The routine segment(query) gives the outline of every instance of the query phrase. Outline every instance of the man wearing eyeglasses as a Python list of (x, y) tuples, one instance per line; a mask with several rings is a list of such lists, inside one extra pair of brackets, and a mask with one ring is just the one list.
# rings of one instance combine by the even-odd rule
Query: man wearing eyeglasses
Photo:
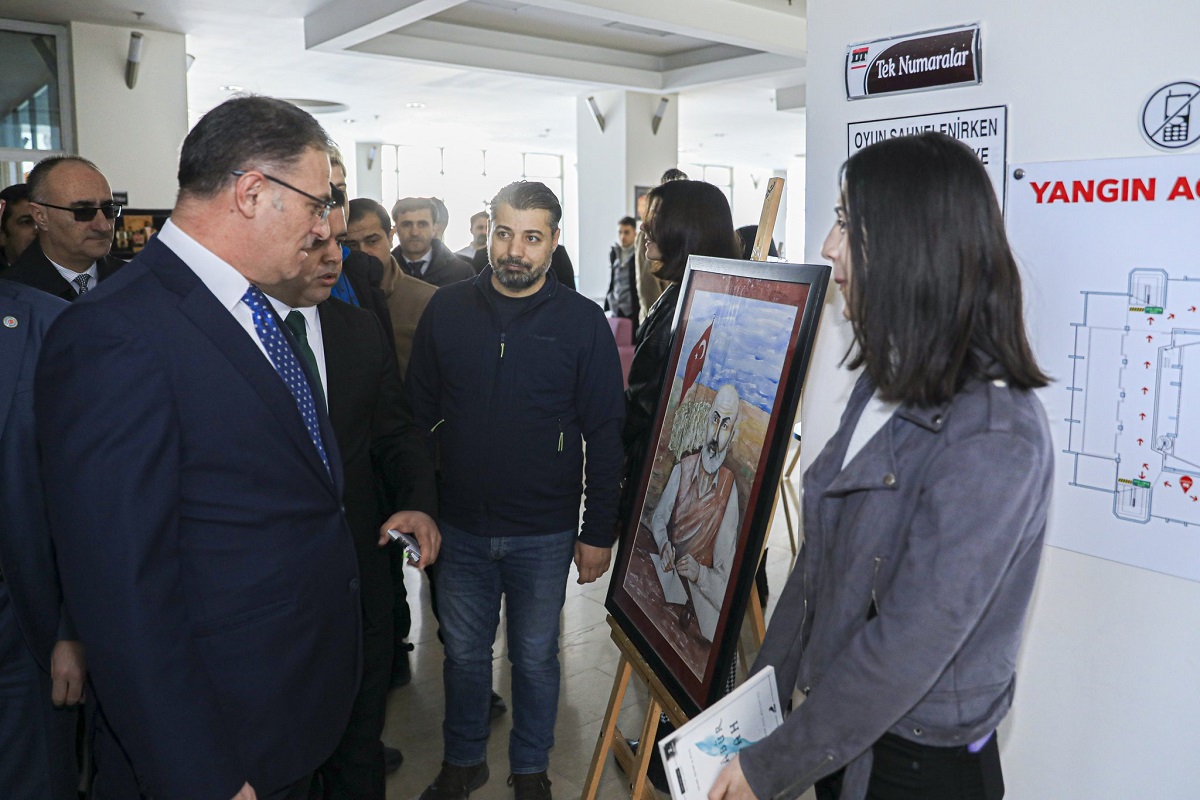
[(39, 162), (28, 175), (29, 209), (38, 233), (37, 239), (28, 247), (5, 277), (72, 301), (91, 290), (118, 270), (125, 263), (109, 255), (113, 239), (115, 218), (120, 215), (121, 206), (115, 203), (107, 180), (93, 163), (80, 156), (51, 156)]
[(314, 118), (287, 102), (264, 97), (237, 97), (209, 111), (186, 136), (180, 153), (178, 198), (169, 222), (121, 272), (64, 310), (47, 335), (34, 382), (43, 480), (67, 608), (86, 647), (99, 718), (95, 734), (94, 800), (129, 798), (305, 800), (313, 771), (334, 751), (349, 718), (360, 674), (361, 590), (354, 544), (343, 510), (344, 466), (316, 376), (307, 370), (297, 341), (263, 292), (301, 276), (309, 249), (330, 236), (330, 140)]

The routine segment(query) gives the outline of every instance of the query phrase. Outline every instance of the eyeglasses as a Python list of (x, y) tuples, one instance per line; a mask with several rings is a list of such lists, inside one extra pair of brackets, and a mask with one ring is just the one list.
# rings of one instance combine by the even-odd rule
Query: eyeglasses
[(36, 201), (30, 201), (40, 206), (72, 212), (75, 222), (86, 223), (94, 220), (97, 212), (102, 213), (105, 219), (112, 220), (121, 216), (123, 205), (112, 202), (104, 203), (98, 206), (62, 206)]
[[(282, 180), (265, 173), (259, 171), (266, 180), (278, 184), (311, 200), (316, 206), (312, 212), (323, 222), (327, 220), (329, 215), (333, 209), (337, 208), (339, 204), (333, 200), (318, 197), (289, 184)], [(247, 174), (248, 170), (234, 170), (230, 172), (235, 176), (241, 177)]]

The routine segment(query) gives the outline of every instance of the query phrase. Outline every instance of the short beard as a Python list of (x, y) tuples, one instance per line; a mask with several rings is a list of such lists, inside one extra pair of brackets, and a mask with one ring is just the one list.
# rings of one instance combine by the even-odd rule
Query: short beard
[(715, 475), (722, 466), (728, 452), (728, 447), (722, 450), (718, 450), (715, 455), (710, 453), (710, 450), (715, 443), (710, 441), (701, 448), (701, 464), (704, 470), (711, 475)]
[[(493, 272), (500, 284), (509, 289), (516, 290), (524, 290), (536, 284), (545, 274), (549, 266), (549, 263), (543, 265), (539, 268), (535, 268), (527, 262), (515, 259), (501, 259), (498, 266), (493, 264)], [(516, 272), (502, 269), (502, 265), (510, 264), (524, 267), (526, 271)]]

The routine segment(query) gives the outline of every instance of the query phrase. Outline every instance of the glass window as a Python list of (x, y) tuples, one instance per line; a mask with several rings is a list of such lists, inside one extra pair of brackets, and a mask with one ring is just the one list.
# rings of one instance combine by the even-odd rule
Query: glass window
[(4, 54), (4, 68), (0, 75), (0, 149), (54, 152), (68, 150), (68, 143), (64, 139), (64, 131), (68, 130), (60, 80), (60, 71), (65, 61), (64, 45), (65, 37), (61, 28), (0, 21), (0, 53)]

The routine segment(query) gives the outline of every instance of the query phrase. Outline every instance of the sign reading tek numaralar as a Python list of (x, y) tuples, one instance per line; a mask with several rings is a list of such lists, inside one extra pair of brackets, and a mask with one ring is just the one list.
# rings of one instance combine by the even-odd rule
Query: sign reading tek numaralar
[(978, 24), (927, 32), (851, 45), (847, 49), (845, 74), (848, 99), (857, 99), (869, 96), (930, 89), (939, 87), (978, 84), (981, 80), (980, 30)]

